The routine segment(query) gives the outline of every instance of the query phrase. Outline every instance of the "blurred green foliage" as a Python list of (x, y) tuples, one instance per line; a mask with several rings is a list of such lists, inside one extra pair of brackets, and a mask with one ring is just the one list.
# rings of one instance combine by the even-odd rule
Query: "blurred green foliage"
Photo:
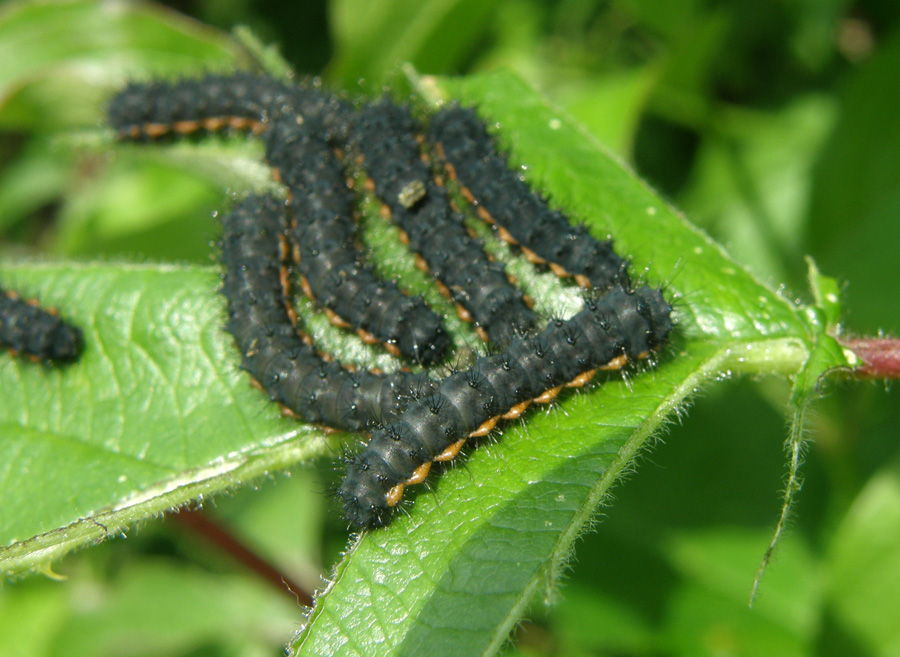
[[(265, 42), (277, 42), (294, 68), (352, 92), (379, 90), (406, 61), (424, 73), (463, 74), (507, 66), (542, 90), (765, 280), (805, 295), (805, 254), (812, 254), (822, 271), (846, 282), (847, 330), (863, 333), (900, 329), (897, 252), (900, 239), (900, 5), (889, 0), (665, 1), (399, 0), (280, 3), (199, 0), (174, 4), (197, 24), (153, 5), (140, 6), (170, 27), (147, 34), (140, 19), (86, 25), (80, 44), (42, 40), (39, 48), (23, 53), (27, 33), (0, 33), (0, 245), (5, 253), (208, 262), (213, 222), (195, 221), (220, 208), (223, 182), (253, 175), (253, 145), (222, 140), (229, 166), (197, 178), (137, 150), (108, 163), (96, 135), (72, 131), (103, 97), (104, 89), (90, 83), (96, 67), (113, 61), (122, 81), (167, 48), (160, 47), (190, 33), (192, 49), (179, 55), (223, 70), (249, 57), (208, 24), (227, 30), (244, 23)], [(750, 583), (778, 513), (782, 485), (785, 383), (766, 379), (711, 388), (623, 487), (595, 533), (583, 539), (569, 577), (551, 608), (539, 604), (517, 634), (511, 654), (537, 655), (897, 655), (900, 639), (900, 474), (898, 393), (873, 386), (842, 385), (818, 406), (796, 523), (762, 584), (763, 613), (745, 606)], [(63, 586), (36, 577), (0, 589), (0, 655), (87, 654), (182, 655), (277, 654), (297, 622), (297, 609), (168, 522), (152, 523), (127, 542), (112, 542), (67, 558), (61, 566), (72, 581)], [(218, 501), (213, 513), (293, 576), (314, 586), (319, 568), (334, 562), (346, 536), (337, 519), (298, 518), (311, 489), (308, 472)], [(144, 210), (165, 191), (166, 205)]]

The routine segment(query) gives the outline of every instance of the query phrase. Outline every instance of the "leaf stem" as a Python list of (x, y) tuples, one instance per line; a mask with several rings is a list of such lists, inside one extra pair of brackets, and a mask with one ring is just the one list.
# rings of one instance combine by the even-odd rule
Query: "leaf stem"
[(274, 566), (222, 525), (200, 511), (184, 508), (171, 516), (188, 530), (204, 539), (239, 562), (258, 576), (297, 600), (303, 606), (311, 607), (313, 603), (312, 595), (289, 576)]
[(894, 379), (900, 378), (900, 338), (852, 338), (850, 339), (841, 339), (840, 344), (854, 352), (862, 364), (851, 372), (853, 377), (863, 378)]
[(783, 495), (783, 502), (781, 512), (777, 524), (754, 579), (751, 589), (748, 606), (752, 608), (758, 591), (759, 585), (764, 574), (773, 557), (775, 550), (788, 524), (794, 505), (794, 499), (802, 485), (802, 477), (800, 472), (805, 444), (804, 435), (804, 419), (807, 403), (799, 403), (794, 409), (790, 432), (786, 445), (790, 458), (788, 476)]

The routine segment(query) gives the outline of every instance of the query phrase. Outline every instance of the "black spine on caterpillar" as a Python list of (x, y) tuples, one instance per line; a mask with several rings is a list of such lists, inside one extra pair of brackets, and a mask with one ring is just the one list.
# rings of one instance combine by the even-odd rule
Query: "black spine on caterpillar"
[(392, 220), (407, 234), (411, 248), (425, 260), (434, 276), (444, 284), (456, 302), (468, 311), (477, 325), (485, 330), (490, 341), (502, 346), (528, 332), (537, 322), (537, 317), (525, 302), (522, 292), (510, 283), (501, 264), (489, 260), (480, 241), (470, 236), (465, 227), (463, 217), (452, 209), (444, 189), (433, 180), (427, 165), (422, 161), (416, 135), (419, 128), (406, 107), (383, 100), (365, 106), (355, 118), (350, 140), (353, 150), (362, 156), (364, 169), (374, 185), (375, 192), (391, 211)]
[(20, 299), (16, 293), (0, 289), (0, 343), (15, 352), (26, 355), (46, 364), (59, 364), (74, 361), (79, 357), (83, 347), (83, 335), (79, 329), (65, 322), (55, 314), (39, 307), (33, 303)]
[(353, 194), (347, 186), (342, 169), (329, 143), (321, 135), (323, 130), (317, 119), (303, 119), (289, 115), (274, 121), (264, 136), (267, 158), (290, 192), (291, 230), (298, 268), (317, 303), (332, 311), (346, 323), (393, 347), (403, 355), (425, 365), (439, 361), (450, 344), (439, 317), (420, 298), (406, 295), (394, 283), (378, 278), (370, 266), (364, 263), (362, 254), (357, 245)]
[(350, 372), (335, 361), (326, 361), (298, 335), (289, 315), (281, 279), (281, 255), (280, 240), (285, 234), (283, 203), (267, 196), (248, 196), (223, 218), (222, 257), (225, 268), (222, 289), (228, 303), (227, 329), (233, 336), (242, 356), (242, 365), (268, 393), (271, 399), (308, 421), (343, 430), (360, 431), (377, 422), (394, 420), (410, 400), (432, 391), (435, 385), (425, 375), (402, 372), (386, 375), (366, 371)]
[(375, 431), (363, 452), (347, 459), (347, 474), (338, 491), (347, 523), (359, 529), (382, 526), (389, 522), (404, 485), (418, 481), (422, 467), (441, 457), (452, 446), (472, 435), (482, 435), (479, 429), (509, 410), (566, 384), (582, 385), (578, 378), (610, 363), (621, 366), (625, 359), (641, 358), (666, 341), (672, 326), (670, 316), (671, 308), (658, 289), (642, 288), (632, 291), (616, 287), (601, 299), (589, 299), (585, 309), (569, 320), (551, 321), (543, 332), (533, 337), (516, 341), (504, 352), (479, 358), (471, 369), (453, 374), (440, 382), (437, 392), (411, 404), (398, 420)]
[(340, 142), (346, 140), (347, 118), (352, 107), (348, 103), (313, 86), (300, 87), (289, 85), (270, 77), (247, 72), (238, 72), (228, 75), (212, 74), (200, 78), (130, 84), (111, 99), (107, 109), (108, 122), (122, 139), (152, 139), (202, 130), (212, 132), (229, 128), (261, 131), (265, 122), (275, 117), (293, 114), (320, 118), (330, 139)]
[(451, 166), (457, 180), (474, 198), (474, 202), (486, 211), (491, 221), (505, 229), (517, 243), (537, 255), (540, 260), (560, 267), (584, 286), (605, 289), (613, 285), (628, 286), (627, 263), (614, 252), (611, 241), (595, 240), (583, 226), (573, 226), (562, 212), (551, 209), (541, 195), (531, 189), (518, 173), (510, 169), (506, 158), (498, 151), (495, 141), (473, 109), (453, 106), (437, 112), (431, 117), (427, 133), (429, 142), (440, 146), (444, 161)]

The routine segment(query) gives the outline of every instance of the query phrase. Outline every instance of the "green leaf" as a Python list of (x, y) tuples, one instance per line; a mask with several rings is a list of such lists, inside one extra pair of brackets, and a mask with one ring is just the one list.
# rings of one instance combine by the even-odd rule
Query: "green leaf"
[(812, 257), (807, 257), (808, 273), (811, 288), (817, 309), (821, 309), (823, 315), (822, 319), (816, 318), (816, 323), (824, 326), (824, 330), (833, 330), (837, 327), (842, 315), (840, 288), (835, 278), (822, 275)]
[(386, 80), (386, 75), (402, 63), (409, 62), (421, 70), (440, 71), (455, 68), (486, 29), (496, 0), (424, 0), (416, 3), (394, 0), (371, 2), (364, 0), (336, 0), (329, 5), (331, 23), (334, 27), (335, 55), (329, 67), (328, 77), (354, 89), (361, 82), (366, 89), (378, 92)]
[(825, 271), (837, 273), (842, 280), (853, 282), (849, 292), (853, 301), (853, 320), (856, 330), (872, 332), (883, 329), (890, 330), (900, 325), (900, 305), (886, 282), (896, 278), (893, 254), (895, 245), (900, 243), (900, 169), (897, 165), (900, 148), (900, 122), (896, 121), (896, 109), (900, 93), (900, 31), (896, 28), (886, 34), (871, 58), (865, 61), (841, 89), (841, 108), (839, 119), (816, 168), (810, 202), (810, 216), (815, 218), (815, 230), (809, 234), (809, 248)]
[(827, 557), (829, 567), (828, 596), (834, 615), (844, 629), (873, 656), (896, 655), (900, 647), (900, 608), (897, 604), (897, 592), (900, 587), (900, 465), (895, 460), (881, 469), (868, 481), (842, 519), (828, 548)]
[(351, 546), (293, 648), (296, 655), (459, 654), (495, 654), (535, 596), (553, 586), (581, 533), (633, 457), (702, 383), (732, 371), (798, 371), (807, 355), (812, 333), (800, 308), (764, 286), (684, 220), (586, 134), (512, 75), (497, 74), (460, 80), (419, 79), (419, 92), (432, 99), (445, 95), (476, 107), (510, 150), (513, 164), (528, 163), (522, 173), (561, 207), (567, 208), (599, 237), (612, 233), (621, 252), (633, 255), (634, 268), (646, 281), (663, 281), (676, 301), (677, 336), (655, 370), (637, 373), (625, 381), (613, 376), (602, 385), (565, 399), (556, 410), (532, 413), (527, 422), (509, 425), (498, 444), (475, 451), (462, 468), (453, 469), (432, 482), (433, 494), (419, 494), (408, 516), (399, 516), (389, 528), (364, 534)]
[[(272, 180), (271, 171), (261, 160), (260, 145), (242, 138), (240, 142), (216, 140), (202, 144), (179, 143), (166, 147), (155, 145), (121, 145), (109, 140), (98, 140), (90, 145), (95, 174), (77, 184), (65, 198), (60, 210), (54, 238), (49, 246), (51, 251), (61, 256), (93, 257), (125, 253), (173, 261), (209, 262), (209, 244), (216, 234), (209, 216), (228, 203), (222, 190), (282, 193), (280, 187)], [(116, 149), (115, 157), (109, 157), (109, 149)]]
[[(219, 649), (212, 654), (233, 654), (256, 655), (271, 654), (272, 638), (291, 632), (296, 606), (285, 596), (274, 596), (266, 583), (232, 574), (207, 572), (193, 565), (156, 557), (128, 564), (118, 572), (112, 582), (96, 582), (98, 600), (86, 609), (75, 608), (67, 623), (60, 627), (48, 655), (64, 653), (73, 656), (97, 657), (127, 654), (148, 656), (187, 654), (213, 645)], [(179, 591), (177, 599), (170, 596), (173, 589)], [(239, 633), (243, 640), (234, 639)]]
[(138, 253), (145, 258), (157, 257), (208, 262), (213, 223), (209, 219), (215, 209), (222, 204), (221, 186), (212, 184), (196, 176), (185, 175), (182, 168), (165, 162), (157, 163), (147, 158), (118, 157), (112, 165), (68, 194), (60, 211), (56, 234), (52, 250), (61, 255), (85, 257), (114, 256), (123, 253)]
[[(458, 82), (423, 79), (417, 91), (479, 104), (531, 182), (634, 258), (634, 271), (651, 284), (665, 284), (677, 308), (678, 329), (655, 371), (638, 367), (624, 384), (615, 375), (567, 395), (549, 411), (538, 408), (442, 477), (433, 477), (393, 528), (365, 537), (335, 573), (338, 577), (306, 632), (309, 652), (446, 652), (498, 645), (535, 592), (548, 592), (582, 525), (632, 452), (698, 387), (734, 372), (793, 374), (795, 411), (817, 396), (822, 375), (846, 359), (828, 335), (842, 318), (835, 282), (810, 271), (815, 306), (802, 308), (755, 280), (620, 167), (560, 113), (507, 75)], [(378, 91), (389, 64), (412, 59), (424, 70), (512, 64), (619, 146), (649, 117), (637, 112), (651, 84), (649, 112), (699, 134), (698, 201), (740, 223), (715, 229), (766, 280), (783, 285), (811, 239), (824, 270), (852, 283), (853, 319), (864, 327), (895, 326), (899, 305), (885, 302), (897, 227), (897, 35), (881, 14), (846, 21), (846, 1), (807, 2), (756, 14), (684, 0), (655, 3), (502, 3), (337, 1), (332, 72), (354, 90), (361, 74)], [(0, 527), (0, 570), (44, 569), (69, 550), (127, 530), (175, 504), (206, 501), (210, 495), (327, 450), (316, 431), (281, 418), (240, 371), (216, 289), (218, 267), (3, 263), (0, 284), (18, 286), (88, 327), (90, 341), (84, 362), (56, 372), (0, 354)], [(803, 518), (831, 518), (838, 529), (824, 564), (794, 546), (823, 542), (788, 536), (754, 610), (747, 610), (745, 589), (762, 543), (756, 532), (698, 534), (703, 522), (763, 522), (769, 513), (739, 477), (730, 498), (708, 488), (743, 467), (756, 485), (776, 486), (756, 457), (779, 429), (758, 419), (761, 401), (724, 420), (735, 407), (713, 395), (715, 436), (697, 440), (697, 417), (676, 434), (688, 480), (647, 493), (628, 508), (627, 496), (655, 474), (647, 471), (620, 494), (628, 512), (623, 555), (608, 534), (578, 545), (579, 569), (563, 595), (588, 585), (585, 571), (602, 566), (605, 599), (584, 600), (575, 632), (589, 639), (557, 653), (788, 654), (793, 651), (896, 654), (896, 462), (861, 480), (894, 442), (889, 430), (866, 432), (885, 412), (871, 406), (846, 413), (844, 432), (826, 415), (808, 479), (826, 470), (832, 487), (804, 495)], [(145, 3), (54, 0), (3, 2), (0, 16), (0, 126), (29, 134), (33, 150), (5, 163), (0, 220), (7, 227), (40, 207), (43, 220), (61, 192), (63, 225), (34, 222), (15, 233), (67, 254), (203, 258), (216, 231), (206, 199), (226, 210), (225, 188), (243, 190), (248, 177), (268, 174), (252, 157), (239, 162), (208, 142), (158, 149), (101, 144), (69, 170), (67, 142), (40, 133), (75, 126), (99, 142), (103, 100), (128, 79), (229, 69), (245, 55), (222, 35)], [(0, 654), (27, 655), (132, 651), (252, 654), (262, 645), (220, 646), (216, 639), (248, 620), (257, 628), (270, 608), (229, 577), (195, 575), (177, 564), (122, 565), (158, 540), (151, 528), (140, 538), (87, 551), (62, 566), (74, 579), (65, 587), (38, 577), (0, 589)], [(258, 536), (277, 537), (276, 564), (290, 563), (302, 544), (313, 562), (335, 542), (331, 533), (320, 548), (319, 521), (336, 515), (315, 486), (297, 503), (285, 496), (275, 505), (252, 484), (231, 502), (254, 504), (263, 516)], [(560, 312), (574, 295), (532, 279), (533, 268), (496, 241), (488, 244), (535, 298), (541, 312)], [(372, 253), (380, 269), (417, 291), (429, 284), (388, 228)], [(335, 342), (334, 329), (317, 317), (314, 332), (330, 352), (366, 365), (393, 359), (353, 347), (354, 335)], [(239, 36), (251, 59), (283, 75), (280, 60)], [(671, 512), (688, 528), (673, 541), (659, 540)], [(185, 181), (166, 187), (176, 169), (205, 177), (208, 191)], [(844, 58), (842, 107), (834, 103), (834, 62)], [(824, 611), (809, 586), (809, 570), (829, 591)], [(754, 388), (773, 398), (781, 382), (741, 385), (743, 400)], [(519, 648), (528, 655), (546, 629), (534, 624)], [(655, 142), (669, 169), (692, 170)], [(207, 9), (205, 16), (246, 16), (244, 9)], [(813, 77), (810, 41), (825, 75)], [(737, 435), (720, 434), (726, 422), (741, 424)], [(6, 436), (22, 447), (11, 461)], [(803, 200), (813, 174), (812, 211)], [(151, 180), (127, 180), (141, 166)], [(281, 38), (295, 38), (297, 25), (286, 25)], [(856, 392), (869, 399), (882, 393), (872, 387)], [(720, 112), (722, 98), (743, 105)], [(864, 486), (848, 513), (842, 504)], [(136, 445), (156, 451), (152, 464)], [(183, 592), (188, 602), (161, 603)], [(283, 624), (265, 630), (283, 638)], [(179, 203), (176, 188), (195, 201)], [(464, 330), (448, 315), (454, 336)]]
[[(178, 167), (176, 184), (163, 173), (154, 178), (124, 180), (123, 161), (109, 162), (111, 136), (100, 132), (106, 100), (130, 80), (154, 76), (228, 70), (253, 59), (243, 46), (219, 32), (152, 5), (141, 3), (101, 3), (82, 0), (64, 2), (6, 2), (0, 12), (0, 111), (0, 129), (34, 133), (27, 149), (4, 170), (0, 183), (0, 227), (6, 227), (66, 194), (61, 214), (62, 236), (52, 231), (53, 252), (68, 255), (137, 253), (152, 257), (198, 259), (196, 244), (203, 250), (208, 239), (197, 240), (196, 223), (184, 222), (184, 216), (208, 216), (223, 184), (243, 189), (232, 182), (240, 176), (254, 186), (261, 176), (244, 158), (217, 153), (215, 163), (185, 147), (167, 156), (169, 169)], [(152, 191), (157, 200), (167, 197), (178, 203), (177, 188), (184, 192), (185, 207), (156, 213), (137, 202), (122, 203), (119, 193), (136, 192), (138, 200), (155, 184), (165, 187), (167, 194)], [(172, 218), (189, 228), (185, 241), (171, 238)], [(186, 244), (184, 250), (166, 250), (161, 245)], [(144, 149), (143, 159), (153, 158), (153, 149)], [(214, 179), (215, 191), (204, 179)]]
[(802, 260), (812, 174), (826, 138), (833, 126), (837, 108), (831, 96), (810, 94), (774, 111), (752, 111), (746, 108), (724, 107), (714, 113), (715, 120), (699, 150), (690, 188), (679, 200), (694, 219), (725, 243), (734, 245), (734, 255), (761, 276), (784, 282)]
[(55, 146), (49, 140), (37, 138), (29, 141), (20, 154), (11, 164), (0, 172), (0, 232), (24, 219), (43, 205), (51, 202), (58, 197), (64, 188), (71, 163), (71, 154)]
[(0, 354), (0, 379), (4, 393), (0, 402), (0, 497), (4, 510), (0, 522), (0, 569), (11, 574), (44, 565), (73, 548), (122, 532), (138, 520), (235, 485), (272, 469), (279, 470), (327, 450), (317, 430), (285, 420), (238, 368), (238, 356), (225, 330), (223, 301), (215, 294), (220, 280), (216, 271), (197, 267), (136, 266), (124, 264), (94, 265), (4, 265), (0, 270), (1, 284), (61, 308), (63, 315), (84, 329), (86, 346), (82, 359), (68, 368), (50, 369)]
[(136, 72), (148, 73), (182, 69), (188, 66), (230, 69), (244, 54), (221, 33), (148, 4), (138, 3), (108, 3), (78, 0), (71, 2), (7, 2), (0, 14), (0, 127), (40, 129), (92, 125), (99, 115), (105, 98)]
[(819, 629), (819, 606), (821, 594), (814, 555), (799, 537), (792, 534), (780, 552), (777, 566), (778, 573), (752, 610), (747, 604), (747, 576), (758, 559), (760, 545), (765, 541), (765, 533), (717, 527), (704, 531), (682, 531), (666, 540), (663, 552), (682, 577), (667, 604), (665, 633), (673, 645), (669, 648), (674, 654), (693, 655), (727, 653), (762, 657), (771, 656), (807, 655)]

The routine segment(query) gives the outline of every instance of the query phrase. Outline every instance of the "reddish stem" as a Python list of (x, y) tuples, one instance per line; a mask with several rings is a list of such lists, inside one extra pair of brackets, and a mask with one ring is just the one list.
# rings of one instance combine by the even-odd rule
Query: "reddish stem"
[(841, 344), (855, 353), (861, 361), (861, 365), (853, 371), (853, 376), (866, 378), (893, 379), (900, 378), (900, 338), (853, 338), (851, 339), (842, 339)]
[(314, 599), (306, 590), (286, 574), (281, 572), (225, 528), (212, 520), (201, 512), (189, 509), (183, 509), (172, 516), (186, 528), (210, 542), (271, 584), (291, 595), (302, 605), (311, 607)]

